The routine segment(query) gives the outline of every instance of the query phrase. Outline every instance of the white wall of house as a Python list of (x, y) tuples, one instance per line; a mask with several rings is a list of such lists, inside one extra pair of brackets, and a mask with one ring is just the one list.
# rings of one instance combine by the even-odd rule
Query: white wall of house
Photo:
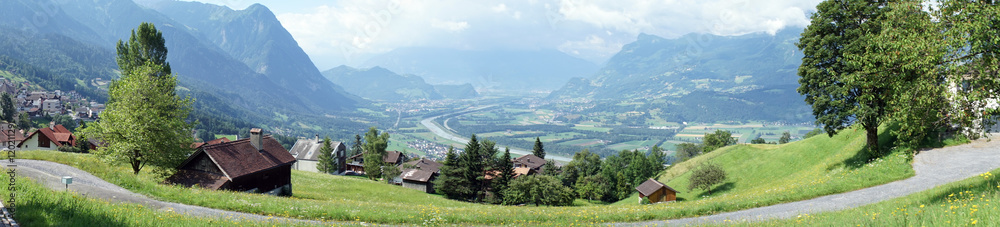
[(55, 143), (50, 141), (49, 146), (50, 147), (39, 147), (39, 139), (40, 135), (36, 135), (29, 138), (27, 138), (19, 148), (19, 149), (24, 150), (56, 150), (58, 147), (54, 144)]
[(297, 160), (293, 165), (292, 169), (304, 171), (315, 172), (319, 172), (317, 167), (318, 165), (318, 161), (304, 160)]

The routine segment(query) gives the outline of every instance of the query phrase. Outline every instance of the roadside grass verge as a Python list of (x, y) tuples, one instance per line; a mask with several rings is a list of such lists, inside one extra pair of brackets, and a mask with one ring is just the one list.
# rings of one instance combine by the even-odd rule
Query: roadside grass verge
[[(193, 217), (169, 211), (159, 210), (132, 203), (115, 203), (102, 200), (83, 197), (74, 192), (50, 190), (29, 178), (17, 177), (15, 190), (16, 194), (16, 210), (15, 219), (21, 226), (250, 226), (293, 225), (297, 223), (271, 222), (261, 222), (254, 220), (235, 220)], [(0, 187), (0, 194), (10, 195), (9, 187)], [(3, 179), (10, 179), (5, 170), (0, 176)]]
[(738, 226), (968, 226), (975, 225), (994, 226), (1000, 222), (1000, 168), (968, 179), (939, 186), (929, 190), (898, 198), (846, 210), (809, 215), (802, 215), (792, 219), (767, 221), (756, 223), (739, 223)]

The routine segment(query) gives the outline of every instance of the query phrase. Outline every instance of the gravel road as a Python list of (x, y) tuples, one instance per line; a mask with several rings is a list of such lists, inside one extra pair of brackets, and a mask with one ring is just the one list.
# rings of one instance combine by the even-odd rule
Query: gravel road
[[(963, 145), (923, 151), (914, 157), (913, 166), (916, 175), (910, 178), (881, 185), (844, 193), (825, 196), (812, 199), (713, 215), (698, 217), (671, 220), (615, 224), (619, 226), (638, 226), (661, 225), (672, 226), (722, 223), (726, 220), (737, 221), (758, 221), (770, 219), (783, 219), (792, 218), (802, 214), (813, 214), (822, 212), (842, 210), (874, 203), (915, 193), (948, 183), (976, 176), (980, 174), (1000, 167), (1000, 138), (992, 141), (979, 140)], [(991, 138), (996, 138), (1000, 135), (994, 134)]]
[(140, 194), (134, 193), (111, 183), (105, 181), (89, 173), (68, 165), (46, 161), (16, 159), (17, 175), (28, 177), (54, 190), (61, 191), (66, 189), (66, 185), (62, 184), (61, 179), (64, 175), (73, 177), (73, 182), (68, 186), (69, 190), (91, 198), (103, 199), (112, 202), (118, 202), (142, 204), (143, 206), (164, 211), (169, 211), (192, 216), (239, 221), (273, 221), (279, 223), (285, 222), (289, 223), (294, 222), (312, 224), (343, 224), (333, 223), (321, 223), (317, 221), (292, 219), (274, 217), (268, 218), (268, 216), (238, 212), (228, 211), (155, 200)]

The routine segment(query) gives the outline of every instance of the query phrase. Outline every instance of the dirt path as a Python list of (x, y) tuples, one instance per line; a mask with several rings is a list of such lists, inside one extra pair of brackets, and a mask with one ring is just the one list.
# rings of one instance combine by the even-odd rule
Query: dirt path
[(771, 219), (781, 219), (792, 218), (801, 214), (812, 214), (829, 211), (843, 210), (908, 195), (948, 183), (966, 179), (994, 169), (1000, 168), (1000, 135), (994, 134), (992, 141), (978, 140), (968, 144), (924, 151), (914, 157), (913, 166), (916, 175), (910, 178), (881, 185), (849, 192), (819, 197), (812, 199), (744, 210), (699, 217), (671, 220), (615, 224), (619, 226), (636, 226), (659, 225), (677, 226), (682, 225), (715, 224), (721, 223), (726, 220), (737, 221), (757, 221)]
[(176, 203), (159, 201), (127, 190), (116, 185), (105, 181), (89, 173), (68, 165), (46, 161), (16, 159), (18, 176), (26, 176), (53, 190), (60, 191), (67, 190), (65, 185), (61, 183), (61, 177), (66, 176), (73, 176), (73, 183), (69, 185), (68, 190), (87, 197), (101, 199), (113, 202), (142, 204), (147, 207), (164, 211), (169, 211), (192, 216), (239, 221), (273, 221), (279, 223), (331, 224), (342, 225), (347, 223), (322, 223), (317, 221), (280, 218), (254, 214), (221, 210)]

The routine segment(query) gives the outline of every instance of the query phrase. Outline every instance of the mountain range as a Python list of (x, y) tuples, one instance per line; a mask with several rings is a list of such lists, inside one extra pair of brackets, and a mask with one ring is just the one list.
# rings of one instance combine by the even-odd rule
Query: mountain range
[(649, 108), (658, 108), (679, 121), (698, 121), (707, 122), (737, 120), (810, 121), (809, 108), (804, 102), (804, 98), (795, 91), (798, 86), (797, 68), (801, 63), (802, 55), (795, 45), (803, 28), (787, 28), (772, 34), (757, 33), (738, 36), (719, 36), (707, 34), (689, 34), (672, 40), (648, 34), (640, 34), (634, 42), (626, 45), (592, 76), (587, 78), (574, 78), (560, 89), (550, 93), (549, 99), (584, 98), (614, 102), (625, 100), (656, 101), (663, 104)]
[(453, 85), (432, 85), (425, 82), (423, 78), (411, 75), (400, 75), (379, 66), (365, 69), (357, 69), (347, 66), (340, 66), (321, 72), (325, 77), (331, 81), (344, 87), (347, 92), (372, 100), (393, 101), (404, 101), (426, 99), (440, 99), (447, 98), (456, 99), (473, 98), (479, 96), (471, 84)]
[[(208, 4), (160, 0), (140, 1), (141, 5), (129, 0), (55, 1), (9, 0), (0, 9), (0, 33), (10, 48), (0, 53), (24, 66), (49, 70), (61, 80), (76, 82), (80, 86), (94, 88), (87, 82), (94, 77), (115, 78), (117, 68), (114, 62), (114, 47), (119, 40), (127, 40), (133, 29), (143, 22), (151, 22), (163, 33), (169, 53), (168, 60), (178, 77), (181, 89), (196, 99), (196, 110), (206, 107), (211, 115), (266, 126), (276, 129), (300, 124), (287, 120), (289, 115), (312, 124), (326, 124), (335, 121), (342, 125), (351, 125), (348, 120), (337, 120), (330, 117), (366, 104), (362, 98), (350, 94), (323, 77), (291, 36), (266, 7), (258, 4), (241, 11)], [(84, 73), (68, 73), (58, 69), (65, 65), (99, 66)], [(308, 134), (322, 129), (303, 126)], [(82, 50), (66, 54), (64, 49)]]
[(522, 91), (549, 91), (554, 90), (565, 84), (571, 78), (592, 75), (599, 67), (593, 63), (571, 56), (557, 50), (463, 50), (429, 47), (405, 47), (398, 48), (368, 60), (361, 66), (367, 68), (378, 66), (399, 73), (419, 76), (432, 84), (462, 84), (469, 83), (481, 90)]

